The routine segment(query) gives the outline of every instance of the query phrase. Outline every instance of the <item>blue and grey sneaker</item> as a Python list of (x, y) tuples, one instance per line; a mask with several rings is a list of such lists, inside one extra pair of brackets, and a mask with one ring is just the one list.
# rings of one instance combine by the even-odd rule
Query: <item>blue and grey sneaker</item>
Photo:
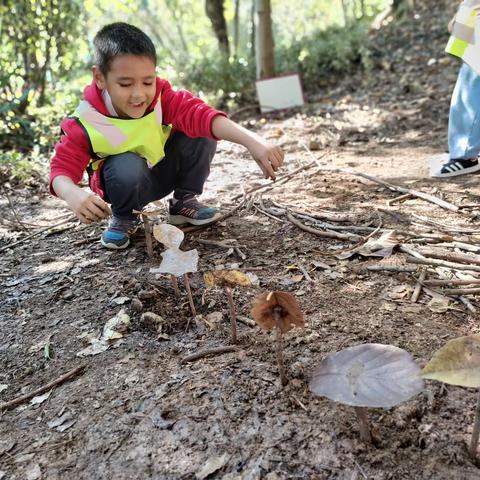
[(188, 194), (181, 199), (176, 201), (174, 204), (172, 200), (169, 200), (169, 223), (173, 225), (179, 225), (187, 223), (194, 225), (202, 225), (210, 223), (218, 219), (221, 215), (217, 208), (209, 207), (202, 204), (197, 200), (194, 194)]
[(115, 250), (127, 248), (130, 243), (130, 235), (136, 231), (138, 227), (138, 219), (120, 219), (114, 216), (113, 216), (107, 229), (102, 233), (100, 241), (104, 247)]

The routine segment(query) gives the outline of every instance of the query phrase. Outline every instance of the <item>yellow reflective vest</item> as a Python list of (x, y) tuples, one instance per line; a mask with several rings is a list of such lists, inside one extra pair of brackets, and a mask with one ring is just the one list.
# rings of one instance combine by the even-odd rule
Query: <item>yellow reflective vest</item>
[(90, 166), (93, 170), (97, 169), (106, 157), (117, 154), (128, 152), (133, 152), (144, 158), (150, 168), (156, 165), (165, 155), (164, 150), (165, 144), (169, 137), (172, 125), (162, 125), (162, 115), (161, 102), (159, 98), (152, 112), (139, 119), (128, 119), (106, 116), (97, 111), (88, 101), (82, 100), (73, 115), (81, 124), (84, 128), (91, 144), (92, 149), (97, 158), (90, 159)]
[(460, 6), (455, 18), (451, 36), (445, 50), (446, 52), (462, 59), (472, 67), (480, 75), (480, 18), (472, 7), (480, 6), (480, 0), (465, 0)]

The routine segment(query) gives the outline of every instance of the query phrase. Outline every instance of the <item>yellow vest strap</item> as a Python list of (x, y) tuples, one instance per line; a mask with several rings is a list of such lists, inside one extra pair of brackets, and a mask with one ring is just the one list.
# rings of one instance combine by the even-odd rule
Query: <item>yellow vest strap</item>
[(103, 115), (96, 110), (86, 101), (81, 101), (77, 109), (77, 113), (91, 124), (96, 130), (102, 134), (113, 147), (117, 147), (128, 140), (128, 136), (109, 121), (108, 117)]

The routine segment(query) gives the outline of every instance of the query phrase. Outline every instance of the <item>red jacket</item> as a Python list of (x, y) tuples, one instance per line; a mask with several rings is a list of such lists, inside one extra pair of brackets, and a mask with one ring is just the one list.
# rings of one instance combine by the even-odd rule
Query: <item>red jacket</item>
[[(174, 130), (178, 130), (191, 137), (204, 137), (216, 139), (211, 130), (212, 122), (215, 116), (220, 115), (227, 116), (222, 112), (216, 110), (186, 90), (174, 91), (169, 82), (156, 77), (156, 94), (151, 104), (147, 109), (146, 114), (151, 112), (160, 94), (163, 118), (163, 125), (172, 124)], [(55, 152), (50, 164), (50, 192), (55, 195), (52, 185), (53, 178), (60, 175), (70, 177), (76, 185), (82, 180), (83, 174), (92, 156), (91, 146), (84, 129), (75, 118), (65, 118), (61, 124), (62, 135), (59, 142), (55, 146)], [(110, 115), (103, 100), (101, 91), (93, 81), (84, 91), (83, 98), (89, 102), (94, 108), (104, 115)], [(90, 177), (90, 189), (103, 198), (104, 194), (100, 179), (100, 168)]]

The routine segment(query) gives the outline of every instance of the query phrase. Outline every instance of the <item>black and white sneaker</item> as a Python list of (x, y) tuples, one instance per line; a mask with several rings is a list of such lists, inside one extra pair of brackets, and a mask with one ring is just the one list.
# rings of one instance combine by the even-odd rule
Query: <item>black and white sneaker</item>
[(439, 166), (437, 170), (434, 170), (431, 174), (432, 177), (450, 177), (462, 175), (475, 172), (480, 170), (480, 165), (477, 159), (450, 159), (444, 164)]

